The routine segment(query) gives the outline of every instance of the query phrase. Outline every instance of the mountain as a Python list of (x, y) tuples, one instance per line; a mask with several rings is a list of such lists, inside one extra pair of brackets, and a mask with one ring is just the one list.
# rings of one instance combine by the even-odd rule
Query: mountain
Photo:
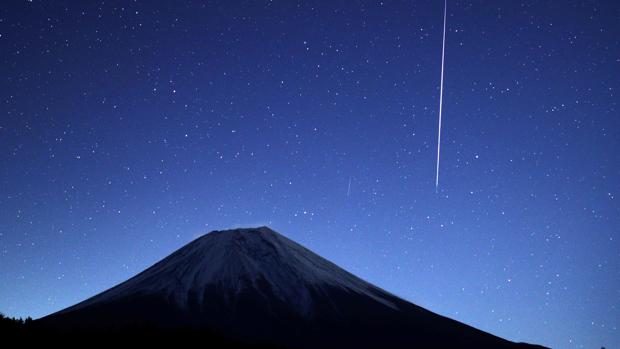
[(52, 328), (77, 331), (99, 329), (155, 328), (162, 331), (188, 328), (207, 331), (244, 343), (297, 348), (528, 348), (536, 346), (513, 343), (429, 311), (404, 300), (361, 279), (287, 238), (266, 227), (211, 232), (191, 242), (136, 276), (108, 290), (82, 302), (41, 319), (37, 323)]

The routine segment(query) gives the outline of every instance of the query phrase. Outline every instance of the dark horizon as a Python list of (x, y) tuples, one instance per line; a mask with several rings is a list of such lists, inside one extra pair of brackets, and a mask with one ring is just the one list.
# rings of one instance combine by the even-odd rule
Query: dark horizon
[(8, 316), (37, 318), (71, 305), (126, 280), (207, 231), (242, 226), (269, 226), (366, 280), (420, 306), (504, 338), (562, 348), (620, 347), (620, 235), (620, 146), (618, 108), (620, 57), (620, 3), (615, 1), (572, 1), (531, 3), (448, 0), (439, 187), (435, 190), (444, 0), (381, 1), (119, 1), (92, 2), (8, 0), (0, 10), (0, 146), (0, 311)]

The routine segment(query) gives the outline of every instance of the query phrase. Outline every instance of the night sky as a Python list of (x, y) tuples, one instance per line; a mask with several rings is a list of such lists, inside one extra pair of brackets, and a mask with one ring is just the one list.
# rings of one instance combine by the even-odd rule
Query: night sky
[(0, 9), (0, 309), (6, 315), (40, 317), (73, 304), (129, 278), (203, 233), (232, 227), (267, 225), (363, 278), (414, 303), (505, 338), (563, 348), (620, 347), (620, 303), (620, 3), (616, 1), (448, 1), (443, 122), (439, 189), (434, 190), (443, 10), (443, 1), (29, 1), (5, 0)]

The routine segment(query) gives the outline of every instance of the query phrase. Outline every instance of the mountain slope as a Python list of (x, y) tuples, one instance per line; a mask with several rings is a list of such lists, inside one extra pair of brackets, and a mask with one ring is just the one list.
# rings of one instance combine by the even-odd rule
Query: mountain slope
[(42, 324), (62, 328), (125, 328), (138, 325), (162, 328), (181, 328), (208, 329), (232, 338), (250, 343), (274, 344), (291, 347), (419, 348), (438, 347), (516, 348), (524, 345), (513, 343), (436, 314), (401, 299), (349, 273), (300, 245), (265, 227), (253, 229), (241, 229), (212, 232), (188, 244), (141, 273), (111, 289), (66, 309), (39, 320)]

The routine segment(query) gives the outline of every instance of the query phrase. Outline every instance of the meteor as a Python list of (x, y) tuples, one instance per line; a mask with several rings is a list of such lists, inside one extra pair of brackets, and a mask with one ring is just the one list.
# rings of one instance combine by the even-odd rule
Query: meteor
[(351, 196), (350, 195), (350, 193), (351, 187), (352, 177), (349, 177), (349, 179), (347, 191), (347, 197)]
[(440, 92), (439, 109), (438, 134), (437, 147), (436, 173), (435, 182), (435, 190), (438, 191), (439, 179), (440, 150), (442, 119), (443, 94), (444, 76), (445, 48), (446, 34), (447, 0), (444, 0), (444, 8), (443, 31), (442, 47), (441, 64)]

